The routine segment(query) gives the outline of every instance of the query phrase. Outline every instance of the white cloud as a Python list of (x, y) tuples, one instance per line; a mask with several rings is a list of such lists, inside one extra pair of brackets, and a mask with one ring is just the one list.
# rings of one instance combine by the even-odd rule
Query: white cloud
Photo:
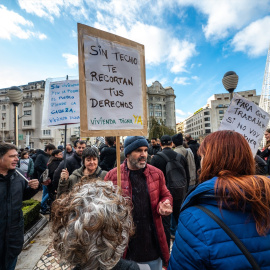
[(189, 78), (187, 77), (177, 77), (175, 78), (173, 83), (176, 84), (184, 85), (188, 85), (191, 83), (188, 82)]
[(60, 17), (61, 13), (63, 13), (63, 9), (69, 9), (70, 13), (77, 18), (81, 16), (85, 18), (87, 18), (88, 17), (83, 4), (83, 0), (75, 0), (77, 1), (69, 0), (18, 0), (19, 6), (20, 4), (21, 9), (23, 9), (28, 13), (30, 13), (42, 18), (46, 18), (50, 20), (52, 22), (54, 21), (54, 17)]
[(270, 40), (270, 16), (267, 16), (262, 19), (256, 21), (252, 23), (241, 31), (236, 34), (231, 43), (231, 44), (234, 48), (234, 51), (241, 51), (246, 53), (250, 56), (253, 57), (260, 56), (266, 54), (267, 54), (267, 50), (269, 46)]
[(180, 109), (176, 109), (176, 114), (182, 115), (183, 116), (188, 114), (184, 112)]
[(12, 36), (22, 39), (28, 39), (32, 37), (34, 37), (38, 38), (42, 40), (47, 38), (46, 35), (38, 32), (34, 32), (29, 30), (28, 28), (32, 28), (34, 26), (32, 22), (28, 20), (27, 20), (17, 13), (13, 11), (8, 10), (5, 6), (1, 5), (0, 6), (0, 39), (6, 39), (11, 40)]
[(67, 63), (70, 68), (76, 68), (78, 64), (78, 56), (76, 55), (74, 55), (66, 53), (61, 55), (66, 59)]
[(199, 80), (199, 77), (197, 76), (193, 76), (191, 77), (193, 80), (197, 80), (195, 81)]
[[(232, 31), (236, 31), (240, 30), (247, 25), (253, 21), (258, 19), (263, 16), (269, 14), (270, 6), (270, 0), (263, 0), (259, 1), (249, 0), (243, 0), (239, 1), (233, 0), (199, 0), (174, 0), (174, 3), (180, 7), (187, 7), (192, 6), (196, 9), (202, 14), (206, 15), (207, 20), (206, 24), (202, 26), (205, 37), (209, 40), (217, 40), (225, 38), (229, 36)], [(168, 2), (172, 3), (173, 0), (162, 0), (163, 6), (165, 8)]]

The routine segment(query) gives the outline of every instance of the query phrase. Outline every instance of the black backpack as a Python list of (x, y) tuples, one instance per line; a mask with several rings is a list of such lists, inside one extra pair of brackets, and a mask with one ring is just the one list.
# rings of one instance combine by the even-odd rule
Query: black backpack
[(158, 152), (157, 155), (161, 156), (162, 158), (166, 160), (166, 174), (165, 176), (167, 188), (168, 188), (174, 200), (184, 199), (185, 196), (188, 188), (186, 173), (185, 169), (181, 163), (181, 156), (178, 152), (175, 158), (170, 159), (167, 155), (162, 152)]

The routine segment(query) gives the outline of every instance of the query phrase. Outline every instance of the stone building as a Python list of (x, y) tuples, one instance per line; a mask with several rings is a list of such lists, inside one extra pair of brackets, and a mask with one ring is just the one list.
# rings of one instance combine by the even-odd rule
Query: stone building
[(176, 97), (174, 93), (174, 89), (171, 87), (167, 87), (163, 88), (163, 86), (157, 81), (155, 81), (151, 86), (147, 87), (147, 102), (148, 106), (147, 110), (148, 120), (148, 130), (149, 128), (149, 121), (151, 117), (152, 117), (156, 118), (161, 124), (161, 121), (168, 127), (174, 130), (175, 130), (176, 126), (175, 103), (175, 99)]
[[(230, 104), (230, 93), (224, 93), (222, 94), (215, 94), (208, 99), (206, 105), (198, 110), (192, 115), (188, 117), (188, 118), (184, 120), (184, 133), (189, 133), (194, 139), (198, 139), (203, 138), (208, 134), (214, 132), (218, 130), (221, 122), (226, 111), (226, 110)], [(249, 90), (245, 91), (238, 92), (236, 93), (253, 102), (257, 105), (259, 105), (260, 96), (256, 94), (256, 90)]]

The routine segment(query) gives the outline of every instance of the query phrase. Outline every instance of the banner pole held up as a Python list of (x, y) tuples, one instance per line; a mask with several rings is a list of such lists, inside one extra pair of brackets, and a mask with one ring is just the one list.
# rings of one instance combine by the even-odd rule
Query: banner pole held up
[(116, 136), (116, 153), (117, 169), (117, 184), (121, 191), (121, 177), (120, 162), (120, 136)]
[[(64, 169), (66, 169), (66, 150), (67, 136), (67, 124), (65, 124), (64, 140), (64, 158), (63, 156), (64, 160)], [(66, 75), (66, 80), (68, 80), (68, 75)]]

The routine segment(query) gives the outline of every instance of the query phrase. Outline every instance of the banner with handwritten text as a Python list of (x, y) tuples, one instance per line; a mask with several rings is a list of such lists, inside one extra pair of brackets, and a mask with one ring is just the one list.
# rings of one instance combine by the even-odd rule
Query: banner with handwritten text
[(258, 106), (254, 103), (235, 93), (230, 105), (227, 110), (224, 116), (220, 126), (219, 130), (233, 130), (243, 135), (249, 144), (251, 148), (253, 155), (255, 156), (258, 148), (268, 124), (269, 120), (269, 114), (263, 110)]
[(140, 57), (138, 50), (102, 39), (98, 37), (84, 35), (84, 49), (85, 71), (87, 106), (87, 118), (89, 130), (103, 130), (136, 129), (143, 129), (143, 108)]
[(52, 126), (66, 124), (75, 124), (80, 123), (80, 112), (79, 89), (79, 80), (63, 80), (65, 81), (50, 82), (49, 89), (49, 93), (48, 116), (48, 126)]

